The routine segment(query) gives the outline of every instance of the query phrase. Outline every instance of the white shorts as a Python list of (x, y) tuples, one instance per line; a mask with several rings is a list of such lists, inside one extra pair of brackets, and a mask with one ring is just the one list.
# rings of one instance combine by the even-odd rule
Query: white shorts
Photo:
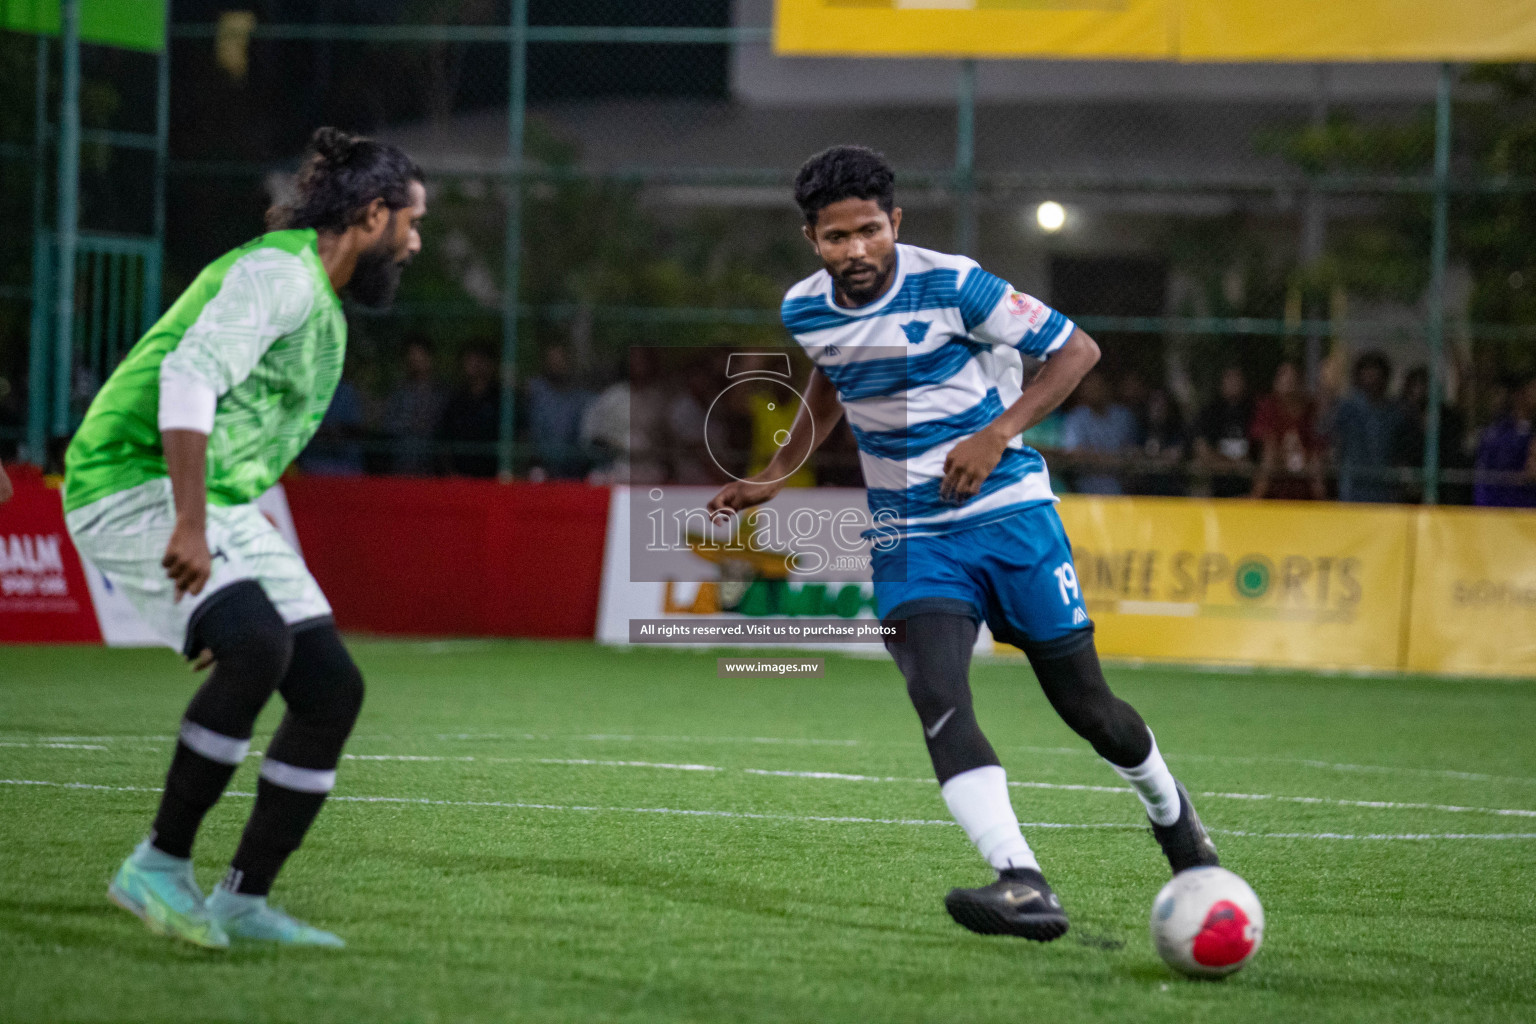
[(66, 514), (66, 526), (79, 553), (101, 571), (113, 587), (120, 589), (147, 624), (165, 643), (188, 656), (188, 628), (198, 611), (216, 592), (243, 579), (257, 581), (282, 618), (291, 625), (332, 615), (331, 608), (303, 561), (255, 504), (207, 508), (207, 543), (213, 557), (211, 576), (199, 595), (186, 594), (177, 602), (175, 586), (161, 564), (175, 524), (175, 511), (169, 479), (157, 479), (109, 496)]

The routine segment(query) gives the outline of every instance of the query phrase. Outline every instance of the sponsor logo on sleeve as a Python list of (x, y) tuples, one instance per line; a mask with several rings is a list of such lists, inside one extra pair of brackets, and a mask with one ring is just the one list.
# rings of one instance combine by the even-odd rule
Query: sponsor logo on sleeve
[(1010, 291), (1005, 300), (1009, 311), (1012, 315), (1023, 318), (1030, 329), (1038, 328), (1046, 319), (1048, 315), (1048, 309), (1043, 303), (1031, 296), (1018, 291)]

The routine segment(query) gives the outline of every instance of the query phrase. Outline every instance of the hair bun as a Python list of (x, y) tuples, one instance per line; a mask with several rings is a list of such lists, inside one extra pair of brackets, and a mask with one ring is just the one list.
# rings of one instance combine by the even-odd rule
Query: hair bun
[(321, 127), (314, 132), (309, 145), (313, 152), (325, 162), (332, 165), (341, 165), (347, 163), (355, 153), (364, 139), (334, 127)]

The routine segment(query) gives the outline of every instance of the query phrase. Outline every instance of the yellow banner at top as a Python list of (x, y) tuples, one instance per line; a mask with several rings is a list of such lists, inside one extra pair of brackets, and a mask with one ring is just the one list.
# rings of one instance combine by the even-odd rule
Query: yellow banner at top
[(878, 56), (1009, 57), (1215, 61), (1523, 60), (1536, 58), (1536, 4), (1529, 0), (1460, 0), (1455, 4), (1408, 0), (1132, 0), (777, 0), (775, 47), (780, 54)]
[(1105, 57), (1139, 59), (1167, 58), (1172, 27), (1168, 0), (1107, 0), (1097, 3), (1026, 0), (777, 0), (775, 47), (782, 54), (905, 55), (959, 57)]

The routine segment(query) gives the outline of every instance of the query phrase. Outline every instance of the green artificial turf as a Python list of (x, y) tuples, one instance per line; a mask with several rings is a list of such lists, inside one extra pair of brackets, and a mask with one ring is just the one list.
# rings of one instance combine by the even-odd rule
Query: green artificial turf
[[(945, 812), (899, 677), (887, 660), (829, 657), (825, 679), (717, 680), (715, 655), (532, 642), (355, 643), (370, 690), (334, 799), (274, 890), (274, 901), (349, 940), (345, 952), (241, 948), (213, 955), (156, 938), (104, 897), (109, 874), (149, 826), (179, 715), (196, 682), (169, 652), (0, 647), (0, 1020), (249, 1022), (620, 1021), (1507, 1021), (1536, 1019), (1536, 685), (1522, 683), (1118, 668), (1110, 682), (1145, 714), (1178, 776), (1196, 796), (1227, 864), (1250, 880), (1268, 909), (1266, 947), (1244, 972), (1220, 984), (1177, 979), (1154, 955), (1146, 915), (1168, 872), (1129, 793), (1064, 787), (1122, 785), (1054, 716), (1021, 661), (977, 664), (973, 674), (980, 717), (1015, 782), (1014, 805), (1027, 823), (1026, 831), (1073, 920), (1069, 936), (1048, 946), (969, 934), (950, 922), (940, 902), (950, 885), (985, 883), (989, 874)], [(205, 886), (218, 878), (252, 803), (231, 794), (212, 812), (196, 853)], [(255, 788), (254, 755), (231, 784), (242, 795)], [(271, 707), (256, 730), (258, 749), (278, 719)]]

